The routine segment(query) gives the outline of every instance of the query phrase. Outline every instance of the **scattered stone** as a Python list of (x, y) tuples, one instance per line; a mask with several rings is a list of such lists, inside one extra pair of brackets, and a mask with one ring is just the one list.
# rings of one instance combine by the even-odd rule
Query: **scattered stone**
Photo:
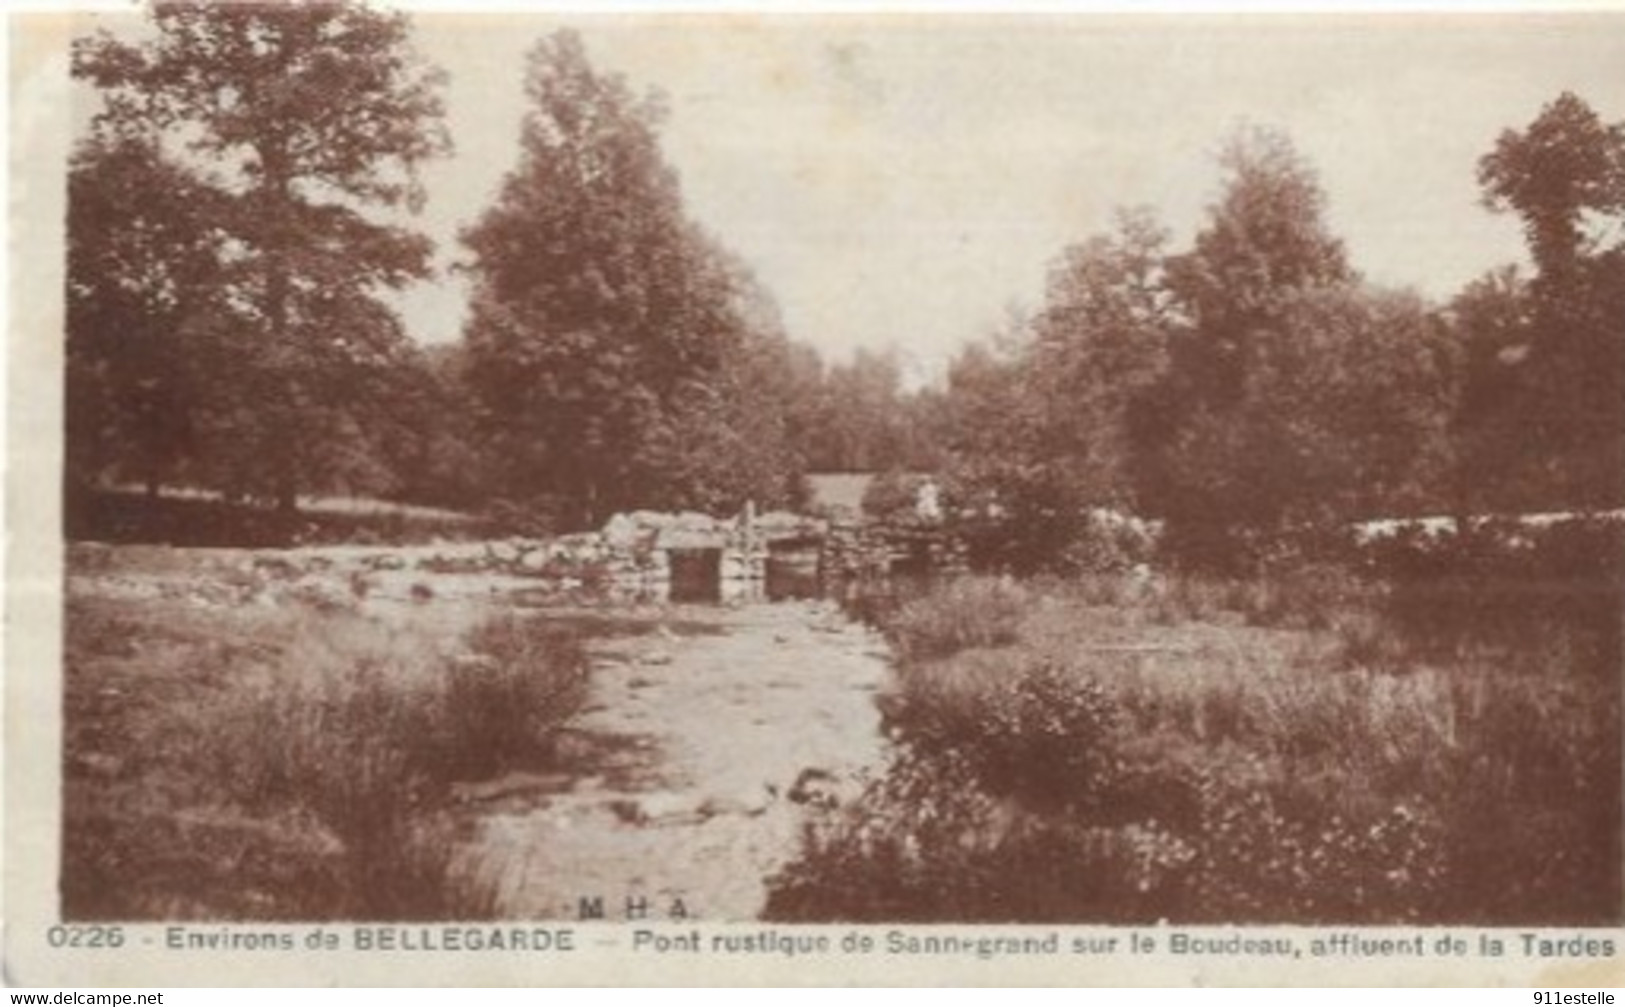
[(848, 802), (857, 796), (857, 785), (852, 781), (843, 779), (831, 771), (816, 767), (809, 767), (801, 771), (785, 795), (791, 802), (825, 810), (830, 810)]
[(692, 796), (668, 791), (657, 791), (610, 800), (607, 806), (623, 823), (644, 827), (699, 822), (704, 818)]
[(253, 562), (255, 571), (273, 576), (291, 579), (299, 577), (302, 571), (299, 566), (286, 559), (275, 556), (256, 556)]
[(284, 590), (283, 597), (325, 613), (332, 613), (355, 610), (356, 600), (347, 586), (342, 587), (330, 580), (308, 579), (297, 582)]
[(725, 815), (737, 815), (747, 817), (758, 817), (765, 814), (777, 796), (777, 789), (770, 784), (764, 784), (759, 789), (739, 795), (708, 795), (698, 804), (697, 813), (704, 820)]
[(640, 537), (640, 529), (633, 518), (624, 514), (615, 514), (603, 527), (601, 532), (604, 542), (612, 546), (623, 548), (629, 548), (636, 544)]

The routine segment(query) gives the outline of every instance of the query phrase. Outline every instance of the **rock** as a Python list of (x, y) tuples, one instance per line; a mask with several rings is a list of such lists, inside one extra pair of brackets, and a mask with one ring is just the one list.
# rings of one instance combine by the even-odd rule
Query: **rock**
[(527, 552), (522, 555), (517, 564), (520, 570), (532, 574), (539, 574), (548, 566), (551, 560), (547, 550), (538, 548)]
[(673, 526), (686, 530), (709, 532), (717, 532), (719, 523), (713, 518), (707, 515), (691, 511), (685, 511), (674, 516)]
[(605, 543), (614, 547), (629, 549), (635, 545), (640, 537), (641, 531), (634, 519), (625, 514), (616, 514), (607, 521), (600, 532)]
[(725, 815), (738, 815), (757, 818), (768, 810), (776, 796), (776, 789), (768, 784), (738, 795), (716, 794), (706, 796), (697, 806), (696, 812), (702, 820)]
[(519, 563), (524, 553), (519, 546), (512, 541), (495, 541), (485, 543), (485, 551), (487, 563), (491, 568), (499, 568), (513, 565)]
[(328, 580), (306, 579), (289, 586), (280, 593), (283, 598), (307, 605), (321, 612), (338, 612), (355, 610), (356, 599), (347, 586)]
[(859, 796), (861, 788), (857, 781), (846, 779), (831, 771), (816, 767), (809, 767), (801, 771), (792, 785), (786, 793), (786, 797), (792, 802), (821, 809), (828, 810), (850, 802)]
[(697, 822), (703, 820), (696, 801), (692, 795), (668, 791), (656, 791), (610, 800), (607, 805), (610, 811), (623, 822), (643, 827)]
[(766, 512), (758, 516), (754, 522), (756, 527), (760, 529), (794, 529), (800, 527), (804, 522), (803, 518), (789, 511), (778, 510)]
[(276, 577), (290, 579), (299, 577), (302, 571), (299, 566), (282, 557), (274, 556), (256, 556), (253, 562), (256, 572)]

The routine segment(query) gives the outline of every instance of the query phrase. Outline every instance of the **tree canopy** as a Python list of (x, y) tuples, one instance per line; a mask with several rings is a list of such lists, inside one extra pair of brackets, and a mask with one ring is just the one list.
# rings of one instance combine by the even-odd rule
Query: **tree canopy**
[[(428, 241), (367, 211), (418, 204), (417, 165), (447, 149), (436, 73), (415, 58), (405, 17), (335, 2), (232, 6), (198, 2), (155, 4), (151, 41), (127, 42), (104, 34), (76, 42), (72, 72), (98, 89), (103, 105), (75, 163), (74, 206), (70, 213), (70, 295), (77, 304), (69, 340), (79, 369), (128, 385), (127, 370), (106, 361), (142, 355), (178, 377), (162, 391), (167, 419), (152, 443), (177, 443), (170, 430), (190, 430), (191, 479), (241, 495), (271, 496), (290, 508), (301, 489), (387, 483), (367, 446), (389, 422), (391, 371), (406, 349), (405, 333), (378, 294), (428, 275)], [(112, 281), (91, 264), (109, 257), (143, 266)], [(157, 479), (163, 458), (148, 448), (148, 478)]]
[(1505, 130), (1479, 164), (1485, 205), (1520, 216), (1536, 274), (1525, 283), (1504, 275), (1486, 278), (1463, 293), (1456, 312), (1472, 361), (1466, 393), (1472, 408), (1463, 428), (1485, 486), (1479, 497), (1499, 506), (1548, 508), (1617, 506), (1625, 497), (1625, 124), (1605, 124), (1590, 106), (1570, 92), (1549, 103), (1524, 130)]
[(1312, 170), (1281, 134), (1251, 129), (1238, 133), (1220, 155), (1224, 185), (1190, 251), (1165, 251), (1166, 235), (1145, 211), (1121, 214), (1115, 231), (1066, 249), (1053, 267), (1045, 301), (997, 356), (973, 348), (955, 365), (950, 398), (960, 414), (957, 464), (970, 496), (996, 499), (1011, 529), (1004, 553), (1012, 562), (1067, 563), (1069, 542), (1084, 564), (1121, 560), (1088, 541), (1101, 530), (1091, 511), (1129, 512), (1163, 520), (1168, 553), (1189, 565), (1229, 567), (1258, 562), (1314, 529), (1345, 527), (1357, 517), (1423, 508), (1434, 502), (1451, 457), (1447, 428), (1455, 394), (1454, 359), (1442, 328), (1418, 296), (1369, 288), (1354, 273), (1324, 219), (1324, 197)]
[(70, 161), (68, 221), (67, 450), (69, 482), (179, 483), (291, 507), (300, 492), (336, 490), (474, 507), (497, 503), (564, 527), (592, 526), (617, 509), (798, 505), (806, 469), (936, 474), (948, 492), (948, 516), (978, 515), (985, 556), (1005, 565), (1087, 565), (1120, 560), (1089, 545), (1104, 512), (1161, 520), (1167, 555), (1188, 566), (1246, 568), (1366, 518), (1427, 512), (1616, 507), (1625, 502), (1625, 130), (1567, 92), (1487, 144), (1476, 175), (1485, 206), (1520, 218), (1534, 270), (1494, 269), (1443, 306), (1363, 280), (1330, 224), (1319, 176), (1283, 133), (1251, 127), (1234, 132), (1218, 154), (1219, 186), (1187, 247), (1177, 248), (1150, 210), (1130, 210), (1055, 256), (1041, 302), (955, 358), (942, 384), (912, 388), (901, 354), (875, 346), (833, 363), (790, 338), (770, 291), (686, 210), (680, 179), (661, 148), (667, 103), (594, 66), (577, 34), (543, 37), (527, 55), (519, 156), (488, 208), (461, 234), (472, 295), (462, 342), (429, 350), (411, 343), (388, 295), (429, 275), (430, 242), (401, 223), (424, 199), (416, 168), (448, 149), (437, 72), (414, 53), (407, 18), (352, 3), (227, 4), (158, 2), (145, 35), (78, 39), (72, 73), (98, 96), (97, 113)]
[[(523, 125), (521, 163), (506, 177), (496, 201), (462, 237), (471, 252), (475, 292), (467, 336), (471, 380), (503, 460), (502, 493), (559, 511), (568, 524), (590, 524), (623, 507), (785, 502), (791, 496), (797, 467), (771, 407), (757, 417), (752, 397), (769, 379), (755, 371), (784, 368), (783, 333), (763, 321), (763, 294), (745, 269), (684, 214), (677, 177), (658, 146), (663, 107), (657, 95), (636, 96), (621, 77), (596, 71), (578, 35), (563, 31), (537, 43), (528, 57), (525, 91), (532, 105)], [(703, 470), (729, 475), (722, 483), (696, 475)]]

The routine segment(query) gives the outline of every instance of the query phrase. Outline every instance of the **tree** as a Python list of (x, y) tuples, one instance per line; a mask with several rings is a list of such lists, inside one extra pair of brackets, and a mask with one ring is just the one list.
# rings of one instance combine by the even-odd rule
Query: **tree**
[(117, 138), (86, 143), (73, 156), (69, 170), (67, 237), (66, 469), (70, 486), (86, 486), (104, 477), (139, 480), (154, 495), (163, 482), (175, 480), (197, 454), (195, 431), (208, 377), (201, 372), (189, 320), (219, 309), (218, 292), (211, 284), (222, 247), (207, 220), (220, 209), (217, 194), (146, 142)]
[[(100, 89), (104, 106), (93, 127), (102, 145), (137, 144), (157, 151), (211, 201), (207, 224), (217, 243), (210, 284), (218, 294), (177, 320), (210, 385), (210, 398), (199, 406), (204, 478), (234, 493), (274, 496), (281, 507), (292, 508), (300, 488), (379, 479), (372, 450), (374, 390), (407, 345), (398, 320), (377, 295), (427, 275), (428, 241), (366, 215), (367, 208), (416, 207), (422, 199), (414, 168), (447, 148), (437, 87), (441, 76), (418, 61), (409, 45), (407, 20), (346, 2), (235, 6), (201, 2), (160, 2), (153, 8), (154, 37), (134, 44), (104, 34), (75, 43), (73, 73)], [(165, 198), (147, 190), (124, 194), (136, 200)], [(95, 285), (83, 275), (69, 281)]]
[(1507, 130), (1480, 162), (1479, 177), (1487, 207), (1519, 214), (1537, 273), (1529, 284), (1525, 349), (1503, 361), (1503, 368), (1477, 371), (1477, 378), (1498, 381), (1505, 395), (1496, 421), (1498, 456), (1484, 459), (1501, 482), (1520, 488), (1526, 505), (1553, 507), (1617, 506), (1625, 500), (1625, 243), (1625, 123), (1607, 124), (1580, 97), (1564, 92), (1522, 132)]
[(765, 507), (793, 506), (806, 502), (801, 476), (805, 466), (793, 443), (790, 404), (797, 393), (797, 347), (787, 338), (776, 304), (743, 261), (716, 247), (710, 253), (726, 272), (731, 308), (723, 320), (731, 326), (719, 333), (727, 343), (715, 366), (702, 380), (687, 382), (667, 404), (667, 413), (644, 452), (660, 500), (673, 507), (719, 514), (736, 511), (749, 500)]
[(1283, 133), (1250, 127), (1230, 138), (1218, 157), (1225, 174), (1223, 198), (1209, 209), (1207, 226), (1197, 235), (1194, 250), (1169, 261), (1168, 285), (1194, 336), (1179, 341), (1180, 375), (1203, 404), (1219, 409), (1244, 395), (1246, 374), (1273, 336), (1280, 335), (1282, 306), (1302, 291), (1351, 281), (1353, 277), (1342, 242), (1330, 234), (1323, 217), (1325, 198), (1313, 169), (1304, 162)]
[(1035, 460), (1035, 445), (1040, 435), (1043, 412), (1031, 386), (1029, 319), (1013, 313), (987, 341), (968, 344), (951, 363), (948, 375), (948, 491), (959, 528), (970, 546), (972, 561), (980, 568), (1030, 570), (1046, 566), (1058, 555), (1057, 535), (1070, 535), (1071, 525), (1059, 529), (1050, 473)]
[(1051, 267), (1045, 303), (1032, 318), (1013, 317), (993, 349), (974, 346), (956, 360), (951, 372), (949, 398), (955, 418), (953, 488), (978, 518), (977, 548), (983, 562), (1016, 567), (1097, 565), (1113, 560), (1096, 548), (1094, 516), (1104, 509), (1130, 513), (1138, 509), (1135, 427), (1147, 395), (1163, 379), (1167, 366), (1168, 294), (1163, 282), (1165, 234), (1145, 210), (1119, 212), (1116, 229), (1067, 248)]
[(1137, 510), (1133, 463), (1133, 426), (1148, 390), (1163, 378), (1168, 365), (1169, 296), (1163, 281), (1165, 232), (1145, 210), (1119, 212), (1116, 233), (1097, 236), (1070, 248), (1052, 269), (1045, 306), (1033, 321), (1034, 338), (1027, 363), (1031, 389), (1042, 412), (1034, 462), (1052, 471), (1058, 498), (1071, 510), (1096, 507)]
[[(1625, 124), (1605, 124), (1589, 105), (1569, 91), (1548, 104), (1524, 132), (1505, 130), (1478, 166), (1485, 205), (1495, 211), (1510, 209), (1522, 216), (1529, 248), (1543, 281), (1560, 287), (1568, 281), (1581, 258), (1600, 252), (1608, 226), (1594, 227), (1598, 218), (1625, 216)], [(1616, 249), (1625, 239), (1616, 219), (1613, 223)]]
[[(748, 467), (727, 468), (757, 447), (748, 430), (771, 438), (773, 427), (738, 413), (753, 342), (781, 337), (756, 330), (763, 295), (741, 267), (684, 215), (677, 176), (663, 158), (658, 141), (664, 108), (657, 96), (636, 96), (621, 77), (595, 71), (577, 34), (561, 32), (539, 42), (529, 54), (525, 87), (531, 106), (522, 129), (521, 163), (506, 177), (496, 201), (462, 239), (473, 254), (474, 299), (466, 333), (471, 381), (480, 400), (486, 428), (505, 463), (500, 490), (511, 498), (558, 510), (567, 525), (591, 525), (616, 509), (738, 499), (745, 487), (695, 489), (700, 470), (756, 473), (748, 491), (776, 500), (787, 483), (787, 460), (770, 464), (757, 452)], [(715, 450), (701, 458), (684, 450), (699, 439)], [(733, 436), (723, 436), (726, 422), (741, 423)]]
[(1452, 485), (1454, 514), (1460, 519), (1488, 511), (1515, 511), (1539, 504), (1528, 492), (1539, 483), (1518, 461), (1530, 457), (1527, 424), (1521, 423), (1515, 403), (1523, 396), (1524, 370), (1534, 336), (1534, 302), (1528, 279), (1513, 265), (1490, 271), (1469, 283), (1452, 301), (1446, 315), (1460, 353), (1460, 396), (1452, 427), (1458, 465)]
[(1331, 235), (1323, 219), (1324, 198), (1314, 174), (1280, 134), (1249, 130), (1224, 149), (1225, 189), (1191, 251), (1168, 262), (1168, 285), (1181, 320), (1171, 338), (1171, 366), (1143, 414), (1142, 497), (1167, 524), (1166, 545), (1187, 563), (1228, 568), (1258, 562), (1301, 536), (1338, 531), (1357, 518), (1415, 506), (1431, 492), (1425, 472), (1439, 468), (1444, 425), (1454, 402), (1448, 350), (1419, 298), (1364, 288), (1349, 266), (1341, 242)]
[(816, 467), (828, 471), (874, 472), (900, 466), (903, 436), (901, 415), (902, 367), (896, 353), (891, 349), (875, 350), (859, 346), (849, 361), (830, 366), (825, 374)]

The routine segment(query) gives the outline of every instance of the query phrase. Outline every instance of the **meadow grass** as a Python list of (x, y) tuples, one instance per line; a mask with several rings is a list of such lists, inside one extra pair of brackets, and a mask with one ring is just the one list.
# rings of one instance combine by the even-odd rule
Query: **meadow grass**
[[(902, 606), (885, 628), (898, 657), (892, 684), (880, 701), (894, 750), (893, 763), (857, 802), (809, 826), (804, 858), (777, 877), (770, 912), (784, 919), (922, 919), (1344, 923), (1617, 924), (1621, 905), (1619, 678), (1596, 667), (1594, 651), (1562, 642), (1581, 629), (1550, 621), (1513, 642), (1502, 632), (1454, 636), (1449, 648), (1417, 630), (1426, 585), (1402, 584), (1412, 610), (1397, 618), (1393, 585), (1321, 567), (1247, 583), (1191, 578), (1054, 580), (1021, 588), (973, 578)], [(1023, 601), (1004, 610), (989, 601), (1017, 596)]]
[(472, 917), (490, 913), (489, 894), (471, 888), (455, 864), (463, 836), (448, 802), (451, 783), (547, 761), (552, 736), (582, 702), (588, 666), (578, 636), (538, 618), (501, 616), (448, 638), (424, 626), (302, 606), (198, 609), (161, 599), (133, 602), (89, 597), (69, 607), (62, 889), (64, 918), (393, 919)]

